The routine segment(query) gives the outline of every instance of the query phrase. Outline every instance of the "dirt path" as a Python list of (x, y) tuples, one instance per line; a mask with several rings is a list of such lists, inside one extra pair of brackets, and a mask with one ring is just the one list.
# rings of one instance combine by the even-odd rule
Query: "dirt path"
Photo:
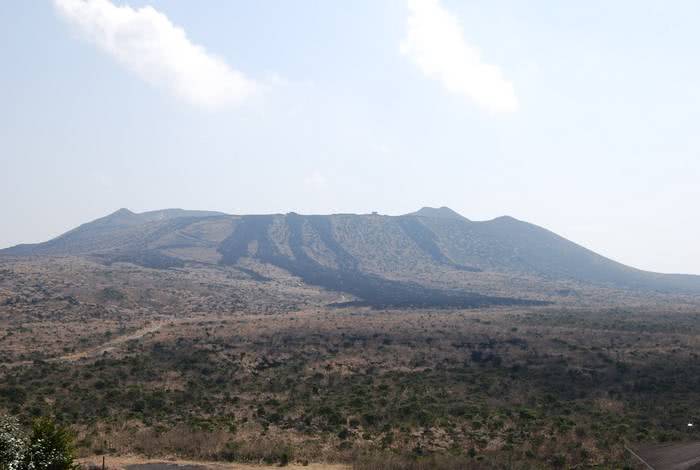
[[(56, 357), (46, 359), (45, 362), (75, 362), (84, 359), (95, 358), (104, 353), (113, 350), (118, 346), (132, 340), (137, 340), (149, 334), (154, 333), (161, 329), (166, 323), (173, 322), (159, 321), (151, 324), (126, 335), (120, 336), (97, 346), (78, 352)], [(34, 361), (26, 360), (9, 363), (0, 364), (2, 366), (11, 368), (28, 365), (31, 365)]]
[(157, 332), (166, 322), (162, 321), (159, 321), (126, 335), (120, 336), (98, 346), (79, 352), (50, 359), (46, 362), (54, 362), (58, 361), (73, 362), (84, 359), (97, 357), (105, 352), (111, 351), (117, 346), (132, 340), (137, 340), (148, 334)]
[(700, 467), (700, 442), (692, 442), (694, 443), (674, 444), (664, 444), (644, 446), (639, 446), (633, 450), (644, 463), (650, 468), (657, 470), (693, 470)]
[[(146, 459), (142, 457), (134, 456), (106, 456), (105, 461), (105, 467), (109, 470), (269, 470), (281, 468), (277, 465), (262, 465), (240, 464), (216, 462), (204, 462), (170, 459)], [(298, 470), (304, 469), (317, 470), (351, 470), (349, 466), (337, 464), (314, 464), (304, 465), (292, 463), (283, 468)], [(102, 457), (98, 456), (94, 456), (78, 460), (87, 467), (92, 466), (101, 467), (102, 463)]]

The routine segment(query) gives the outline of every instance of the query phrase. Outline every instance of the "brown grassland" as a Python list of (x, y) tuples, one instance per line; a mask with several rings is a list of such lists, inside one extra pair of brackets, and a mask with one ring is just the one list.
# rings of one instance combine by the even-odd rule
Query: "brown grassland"
[(351, 465), (357, 468), (635, 468), (624, 447), (630, 443), (683, 441), (694, 438), (686, 423), (700, 419), (700, 306), (692, 299), (640, 296), (601, 290), (590, 297), (598, 300), (578, 303), (565, 296), (548, 306), (471, 309), (373, 309), (362, 307), (331, 307), (342, 295), (309, 286), (275, 268), (255, 266), (262, 279), (233, 268), (148, 269), (120, 263), (106, 266), (74, 257), (0, 262), (0, 409), (19, 416), (26, 423), (40, 415), (52, 415), (74, 430), (80, 455), (136, 456), (204, 461), (306, 465), (325, 462)]

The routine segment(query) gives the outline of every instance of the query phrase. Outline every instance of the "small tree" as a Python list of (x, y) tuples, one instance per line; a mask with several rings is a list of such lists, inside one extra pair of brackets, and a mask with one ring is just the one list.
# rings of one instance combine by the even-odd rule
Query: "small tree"
[(27, 442), (20, 470), (74, 470), (80, 467), (74, 461), (73, 437), (68, 430), (58, 425), (51, 418), (40, 418), (32, 425), (32, 432)]
[(25, 441), (19, 425), (16, 419), (12, 417), (4, 415), (0, 415), (0, 470), (18, 470), (21, 462), (25, 444)]

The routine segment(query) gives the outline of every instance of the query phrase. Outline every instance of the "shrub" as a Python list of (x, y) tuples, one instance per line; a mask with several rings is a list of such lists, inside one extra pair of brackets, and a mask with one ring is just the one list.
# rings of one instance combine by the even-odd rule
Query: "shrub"
[(4, 415), (0, 415), (0, 470), (18, 470), (21, 461), (25, 442), (18, 423), (16, 419), (12, 417)]
[(33, 423), (31, 435), (28, 440), (20, 468), (20, 470), (76, 470), (80, 467), (74, 461), (73, 439), (68, 430), (58, 425), (49, 418), (39, 418)]

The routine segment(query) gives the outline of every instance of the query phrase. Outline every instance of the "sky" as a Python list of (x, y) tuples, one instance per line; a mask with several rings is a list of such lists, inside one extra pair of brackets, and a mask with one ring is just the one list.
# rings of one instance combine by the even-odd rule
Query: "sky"
[(552, 1), (380, 0), (329, 1), (41, 0), (0, 3), (0, 247), (47, 240), (80, 224), (125, 207), (137, 212), (175, 207), (215, 210), (231, 213), (409, 213), (423, 206), (448, 206), (473, 221), (508, 215), (540, 225), (612, 259), (647, 270), (700, 274), (700, 61), (698, 57), (700, 2), (612, 1), (564, 2)]

